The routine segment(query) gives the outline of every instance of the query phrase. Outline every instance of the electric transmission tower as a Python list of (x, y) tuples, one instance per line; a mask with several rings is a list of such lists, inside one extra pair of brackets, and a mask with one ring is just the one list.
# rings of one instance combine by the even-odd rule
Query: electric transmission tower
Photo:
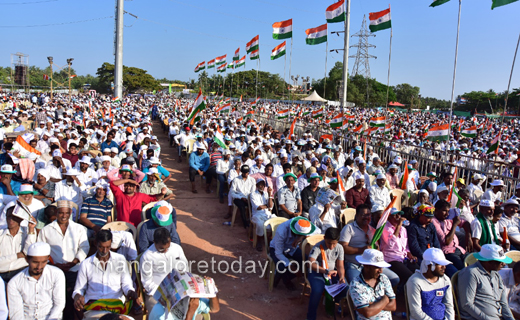
[(370, 37), (375, 37), (375, 34), (371, 33), (367, 27), (366, 18), (366, 14), (363, 19), (362, 25), (360, 31), (352, 35), (352, 37), (359, 37), (358, 43), (350, 46), (351, 48), (356, 47), (357, 49), (357, 53), (348, 57), (352, 58), (356, 58), (351, 75), (351, 77), (359, 74), (364, 76), (367, 79), (371, 77), (370, 70), (369, 59), (372, 58), (376, 59), (377, 57), (369, 54), (368, 52), (369, 48), (375, 48), (376, 46), (368, 43)]

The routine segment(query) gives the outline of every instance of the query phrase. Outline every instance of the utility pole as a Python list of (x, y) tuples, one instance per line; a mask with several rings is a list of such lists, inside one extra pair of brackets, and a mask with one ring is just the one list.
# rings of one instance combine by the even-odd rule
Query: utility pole
[(123, 30), (124, 26), (123, 22), (124, 8), (124, 0), (116, 0), (116, 23), (115, 30), (116, 28), (115, 37), (115, 52), (114, 85), (114, 97), (119, 97), (117, 98), (122, 99), (123, 89)]
[(68, 74), (69, 80), (68, 78), (69, 86), (69, 102), (73, 101), (71, 99), (71, 65), (73, 60), (74, 60), (73, 58), (69, 58), (68, 60), (67, 58), (68, 70)]
[(47, 58), (50, 65), (50, 79), (51, 79), (50, 83), (51, 95), (50, 99), (52, 102), (53, 98), (53, 58), (54, 57), (51, 56), (47, 57)]
[(342, 107), (346, 108), (347, 104), (347, 91), (348, 69), (349, 47), (349, 42), (350, 34), (349, 36), (350, 26), (350, 0), (346, 0), (346, 17), (345, 22), (344, 45), (343, 68), (343, 88)]

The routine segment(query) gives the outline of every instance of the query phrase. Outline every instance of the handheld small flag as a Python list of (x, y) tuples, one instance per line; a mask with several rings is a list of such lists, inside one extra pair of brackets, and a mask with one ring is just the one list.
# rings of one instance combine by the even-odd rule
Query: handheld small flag
[(375, 249), (375, 245), (379, 240), (382, 236), (384, 227), (392, 210), (397, 199), (397, 197), (394, 197), (386, 208), (383, 214), (379, 220), (376, 229), (375, 233), (373, 237), (370, 245)]

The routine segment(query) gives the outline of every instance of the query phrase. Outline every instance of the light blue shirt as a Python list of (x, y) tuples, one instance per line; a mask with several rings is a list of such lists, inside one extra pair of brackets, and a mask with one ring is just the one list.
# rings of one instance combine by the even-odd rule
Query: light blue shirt
[(299, 246), (293, 247), (294, 242), (297, 237), (297, 235), (292, 232), (290, 227), (291, 219), (284, 222), (277, 227), (276, 232), (274, 237), (270, 243), (270, 247), (275, 249), (275, 254), (277, 258), (281, 261), (287, 266), (289, 265), (290, 261), (283, 253), (287, 253), (291, 256), (295, 253)]
[[(165, 308), (161, 303), (157, 303), (153, 308), (149, 316), (150, 319), (155, 320), (180, 320), (171, 313), (168, 313), (166, 317), (165, 312)], [(199, 298), (199, 304), (197, 309), (192, 320), (195, 320), (196, 316), (200, 314), (205, 314), (210, 312), (209, 299), (205, 298)]]

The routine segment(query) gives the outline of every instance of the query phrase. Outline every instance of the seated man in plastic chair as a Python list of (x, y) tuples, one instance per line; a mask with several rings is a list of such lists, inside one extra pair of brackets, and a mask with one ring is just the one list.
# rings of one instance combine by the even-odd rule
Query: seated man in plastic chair
[[(344, 255), (343, 248), (338, 242), (340, 235), (340, 229), (336, 228), (328, 228), (325, 232), (324, 239), (315, 245), (310, 252), (309, 259), (311, 263), (311, 270), (307, 277), (311, 287), (311, 290), (307, 315), (307, 320), (315, 320), (317, 316), (317, 311), (320, 299), (325, 290), (325, 286), (337, 283), (345, 284)], [(328, 313), (334, 312), (334, 300), (338, 301), (342, 298), (346, 296), (347, 286), (338, 294), (334, 298), (326, 293), (326, 308)]]
[(270, 256), (274, 261), (276, 268), (274, 280), (274, 287), (276, 287), (281, 279), (289, 291), (297, 290), (291, 281), (294, 277), (296, 272), (301, 271), (301, 261), (302, 254), (300, 245), (306, 237), (312, 234), (316, 231), (316, 227), (307, 219), (302, 217), (297, 217), (284, 222), (279, 225), (273, 238), (270, 243)]
[(409, 305), (410, 320), (435, 319), (454, 319), (455, 315), (452, 290), (450, 278), (445, 274), (446, 270), (446, 266), (452, 264), (445, 256), (441, 249), (437, 248), (430, 248), (424, 252), (420, 270), (414, 273), (406, 284), (407, 294), (407, 301)]

